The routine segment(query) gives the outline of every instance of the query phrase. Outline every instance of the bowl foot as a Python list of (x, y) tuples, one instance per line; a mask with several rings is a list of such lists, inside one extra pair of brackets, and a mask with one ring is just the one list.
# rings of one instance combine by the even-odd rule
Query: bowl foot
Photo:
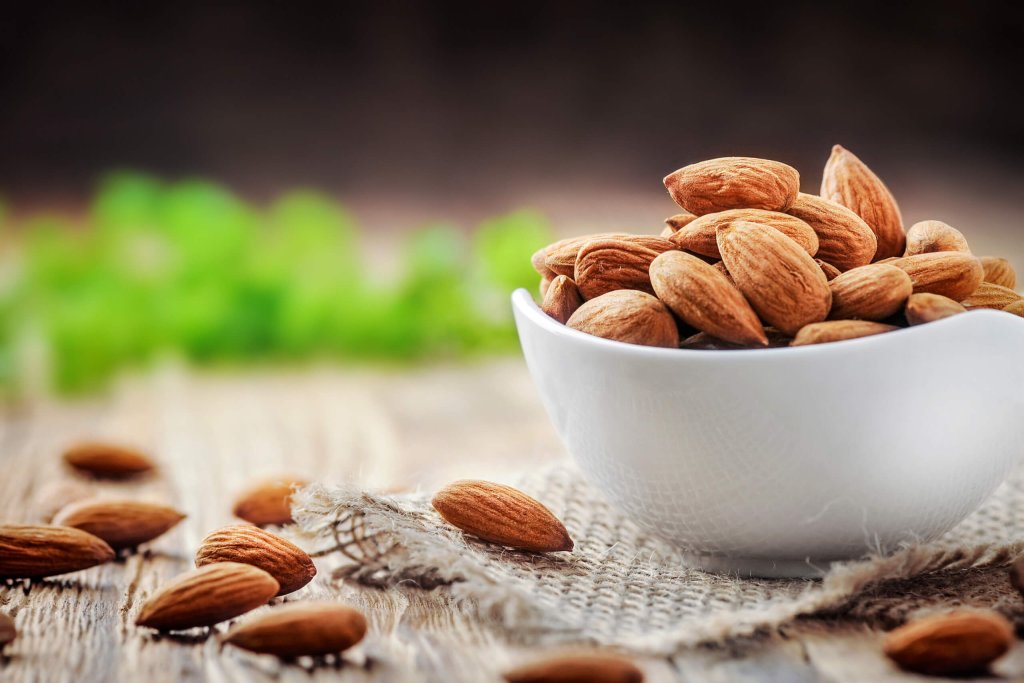
[(711, 573), (735, 575), (743, 577), (772, 578), (820, 578), (829, 570), (830, 562), (815, 563), (810, 559), (775, 559), (732, 557), (715, 555), (699, 555), (686, 553), (683, 558), (687, 567), (699, 569)]

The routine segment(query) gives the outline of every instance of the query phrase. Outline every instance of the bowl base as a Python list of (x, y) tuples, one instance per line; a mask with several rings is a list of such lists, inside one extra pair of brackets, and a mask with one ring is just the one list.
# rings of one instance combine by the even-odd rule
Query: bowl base
[(782, 559), (748, 558), (713, 555), (699, 555), (686, 553), (683, 560), (687, 567), (699, 569), (710, 573), (736, 575), (743, 577), (770, 578), (821, 578), (829, 570), (830, 562), (816, 563), (809, 559)]

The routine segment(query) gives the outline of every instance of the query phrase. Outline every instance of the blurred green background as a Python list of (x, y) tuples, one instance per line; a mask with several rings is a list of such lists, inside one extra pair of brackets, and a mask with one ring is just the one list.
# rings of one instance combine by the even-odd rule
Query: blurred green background
[(0, 210), (0, 393), (16, 397), (31, 381), (68, 394), (101, 388), (116, 373), (170, 355), (201, 365), (299, 361), (321, 358), (400, 362), (510, 351), (517, 344), (506, 294), (518, 287), (536, 288), (538, 280), (528, 257), (551, 239), (548, 223), (537, 211), (520, 210), (490, 218), (473, 227), (429, 223), (405, 235), (389, 268), (362, 253), (360, 229), (345, 207), (326, 195), (310, 190), (289, 191), (257, 207), (222, 186), (203, 180), (168, 182), (136, 172), (120, 172), (103, 179), (84, 217), (43, 214), (10, 220), (10, 206)]

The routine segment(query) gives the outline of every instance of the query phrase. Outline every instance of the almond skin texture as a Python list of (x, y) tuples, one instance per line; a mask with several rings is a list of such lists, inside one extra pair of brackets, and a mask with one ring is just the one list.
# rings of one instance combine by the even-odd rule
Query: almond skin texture
[(277, 594), (279, 586), (276, 580), (266, 572), (251, 565), (233, 562), (223, 562), (205, 566), (182, 575), (161, 587), (144, 603), (136, 620), (137, 625), (164, 631), (175, 631), (212, 625), (233, 618), (267, 603)]
[(664, 184), (675, 202), (689, 213), (700, 216), (714, 212), (740, 208), (751, 208), (779, 211), (785, 211), (795, 199), (800, 185), (799, 174), (794, 168), (777, 161), (745, 157), (724, 157), (700, 162), (682, 168), (665, 177)]
[(798, 243), (813, 257), (817, 252), (819, 247), (818, 237), (812, 228), (802, 220), (784, 213), (754, 209), (735, 209), (705, 215), (680, 228), (670, 239), (680, 249), (717, 259), (722, 258), (717, 243), (717, 229), (739, 220), (753, 222), (773, 227)]
[(846, 207), (862, 218), (876, 235), (877, 245), (875, 260), (903, 255), (906, 242), (906, 237), (900, 212), (894, 197), (879, 177), (857, 157), (839, 145), (835, 145), (824, 169), (820, 196)]
[(610, 655), (594, 654), (578, 654), (550, 658), (532, 663), (509, 671), (502, 675), (508, 683), (642, 683), (644, 676), (641, 670), (628, 659)]
[(444, 520), (465, 532), (490, 542), (513, 548), (535, 552), (572, 551), (573, 542), (563, 524), (540, 502), (511, 487), (484, 481), (472, 480), (461, 480), (448, 485), (436, 493), (431, 504)]
[(689, 213), (680, 213), (665, 219), (667, 235), (663, 232), (662, 236), (667, 236), (673, 234), (699, 217)]
[(874, 258), (877, 247), (877, 238), (867, 223), (851, 210), (837, 203), (812, 195), (801, 193), (786, 212), (808, 223), (818, 236), (819, 242), (817, 257), (843, 271), (870, 263)]
[(559, 275), (550, 284), (545, 294), (541, 307), (544, 312), (559, 322), (565, 324), (571, 316), (583, 304), (583, 299), (575, 283), (569, 278), (563, 275)]
[[(571, 278), (574, 274), (575, 265), (578, 253), (581, 247), (588, 242), (600, 239), (619, 239), (640, 238), (644, 236), (635, 236), (624, 233), (608, 232), (610, 233), (600, 233), (564, 239), (551, 244), (544, 248), (545, 259), (544, 263), (547, 273), (542, 273), (542, 277), (548, 274), (551, 279), (556, 275), (565, 275)], [(655, 240), (662, 239), (655, 237), (648, 237)]]
[(643, 243), (633, 240), (605, 239), (588, 242), (578, 251), (574, 281), (584, 299), (591, 299), (611, 291), (622, 289), (632, 289), (653, 293), (648, 272), (651, 262), (661, 253), (677, 249), (675, 244), (668, 240), (651, 237)]
[(877, 321), (885, 319), (901, 311), (914, 289), (910, 278), (903, 270), (888, 264), (871, 264), (853, 269), (841, 274), (830, 282), (832, 293), (832, 307), (828, 318), (837, 320), (856, 319)]
[(115, 554), (112, 548), (104, 541), (86, 532), (69, 527), (13, 524), (15, 525), (0, 525), (0, 579), (37, 579), (86, 569), (112, 560)]
[(943, 676), (955, 676), (985, 671), (990, 663), (1007, 652), (1013, 643), (1014, 635), (1012, 625), (996, 612), (963, 612), (928, 617), (913, 621), (889, 633), (884, 642), (884, 653), (903, 669), (918, 673)]
[(1022, 299), (1002, 309), (1006, 312), (1011, 313), (1018, 316), (1024, 317), (1024, 299)]
[(134, 477), (150, 472), (155, 468), (153, 461), (142, 452), (129, 448), (107, 443), (95, 442), (82, 442), (67, 449), (64, 453), (64, 461), (76, 471), (99, 478), (112, 479), (122, 479)]
[(927, 293), (911, 294), (908, 300), (904, 311), (907, 322), (912, 326), (932, 322), (961, 313), (965, 313), (967, 309), (960, 303), (941, 295)]
[(618, 290), (602, 295), (585, 303), (568, 319), (566, 326), (602, 338), (634, 344), (670, 348), (678, 347), (679, 332), (675, 321), (668, 309), (659, 299), (647, 293), (633, 290)]
[(890, 263), (905, 271), (911, 278), (915, 293), (931, 293), (943, 295), (957, 301), (965, 299), (977, 289), (983, 280), (983, 269), (978, 259), (967, 253), (953, 251), (921, 254), (905, 257)]
[(962, 233), (942, 221), (932, 220), (927, 220), (916, 223), (908, 230), (905, 256), (909, 256), (928, 253), (953, 251), (958, 252), (970, 253), (970, 249), (966, 240)]
[(819, 266), (825, 275), (827, 280), (831, 282), (842, 273), (836, 267), (820, 259), (815, 259), (815, 261)]
[(768, 341), (757, 315), (740, 292), (726, 276), (713, 266), (705, 263), (697, 257), (678, 251), (662, 253), (652, 263), (650, 269), (651, 280), (658, 297), (685, 322), (695, 328), (731, 343), (742, 345), (767, 345)]
[(307, 553), (290, 541), (255, 526), (243, 525), (233, 525), (213, 532), (203, 539), (197, 551), (195, 564), (199, 567), (220, 562), (235, 562), (253, 565), (270, 574), (279, 585), (279, 595), (284, 595), (295, 591), (309, 583), (316, 574), (316, 567)]
[(360, 611), (350, 606), (335, 602), (295, 602), (279, 606), (247, 619), (231, 628), (222, 641), (255, 653), (273, 655), (283, 659), (292, 659), (302, 656), (321, 656), (344, 651), (361, 641), (367, 632), (367, 620)]
[(1015, 271), (1007, 259), (996, 257), (980, 257), (984, 272), (984, 281), (1010, 288), (1011, 289), (1016, 289), (1016, 276)]
[(1009, 288), (987, 282), (982, 282), (977, 289), (961, 302), (968, 310), (983, 308), (998, 310), (1002, 310), (1018, 301), (1022, 298), (1017, 292)]
[(71, 504), (60, 511), (53, 520), (55, 524), (76, 528), (100, 538), (116, 550), (135, 547), (158, 537), (179, 523), (186, 516), (171, 507), (141, 501), (93, 499)]
[(258, 526), (293, 524), (291, 509), (291, 497), (297, 489), (305, 486), (308, 482), (299, 478), (284, 477), (256, 483), (237, 497), (233, 506), (233, 515)]
[(831, 303), (831, 291), (824, 274), (815, 261), (795, 242), (773, 228), (749, 222), (735, 222), (718, 230), (718, 240), (724, 263), (735, 283), (764, 323), (772, 326), (787, 334), (793, 334), (807, 324), (824, 320), (828, 314)]
[(804, 327), (796, 335), (790, 345), (799, 346), (826, 343), (871, 336), (900, 329), (896, 326), (871, 321), (853, 320), (836, 320), (811, 324)]
[(13, 619), (6, 614), (0, 612), (0, 652), (4, 647), (4, 646), (13, 641), (17, 636), (17, 630)]

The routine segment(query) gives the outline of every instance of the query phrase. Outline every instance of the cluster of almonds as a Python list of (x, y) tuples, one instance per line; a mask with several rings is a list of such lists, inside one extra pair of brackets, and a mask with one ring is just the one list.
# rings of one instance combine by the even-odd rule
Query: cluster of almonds
[(777, 161), (740, 157), (712, 159), (684, 167), (663, 179), (671, 196), (685, 211), (666, 220), (667, 227), (660, 236), (608, 232), (562, 240), (535, 252), (531, 262), (541, 277), (542, 308), (548, 315), (570, 327), (600, 337), (636, 344), (672, 348), (725, 349), (814, 344), (871, 335), (932, 321), (975, 308), (1001, 309), (1024, 316), (1024, 299), (1016, 292), (1016, 273), (1005, 258), (973, 256), (962, 233), (937, 219), (918, 222), (905, 232), (897, 203), (882, 181), (853, 154), (837, 145), (825, 166), (820, 196), (800, 193), (797, 170)]

